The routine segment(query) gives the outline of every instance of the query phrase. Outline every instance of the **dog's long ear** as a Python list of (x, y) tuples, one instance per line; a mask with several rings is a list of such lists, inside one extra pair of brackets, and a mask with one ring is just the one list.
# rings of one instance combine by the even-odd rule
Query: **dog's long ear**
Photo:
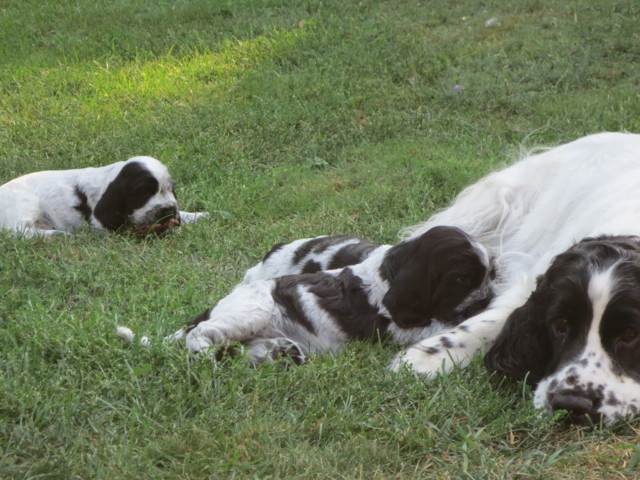
[(133, 211), (142, 207), (159, 191), (159, 183), (155, 176), (143, 165), (137, 162), (133, 162), (126, 166), (126, 172), (123, 174), (126, 175), (126, 211), (127, 215), (131, 214)]
[(502, 373), (515, 380), (519, 381), (526, 378), (527, 383), (534, 385), (544, 376), (546, 367), (552, 356), (552, 348), (548, 332), (544, 324), (539, 306), (533, 295), (525, 304), (512, 312), (496, 341), (484, 358), (485, 366), (491, 371)]
[(128, 216), (136, 209), (141, 207), (158, 191), (159, 185), (154, 176), (141, 164), (137, 162), (130, 162), (123, 166), (119, 173), (108, 186), (94, 209), (94, 216), (106, 229), (115, 230), (121, 228), (126, 224)]
[(122, 176), (122, 169), (120, 173), (109, 185), (96, 205), (94, 212), (95, 217), (107, 230), (116, 230), (124, 226), (126, 219), (125, 211), (126, 205), (126, 186)]
[(434, 287), (433, 274), (430, 270), (430, 261), (425, 253), (420, 251), (420, 240), (412, 239), (395, 245), (387, 253), (380, 267), (380, 276), (389, 282), (389, 288), (382, 301), (397, 325), (403, 328), (431, 325), (431, 299)]
[(417, 250), (417, 242), (409, 240), (409, 241), (400, 242), (391, 247), (386, 253), (380, 267), (380, 274), (384, 279), (389, 280), (393, 279), (403, 267), (405, 265), (410, 261), (411, 257), (415, 255)]
[[(402, 288), (406, 285), (415, 283), (416, 282), (407, 276), (400, 275), (395, 278), (387, 292), (384, 296), (382, 302), (389, 312), (394, 322), (402, 328), (409, 328), (421, 326), (429, 326), (432, 322), (432, 315), (430, 305), (431, 302), (430, 287), (426, 286), (423, 291), (415, 293), (408, 289)], [(428, 283), (428, 279), (423, 279), (424, 286)]]

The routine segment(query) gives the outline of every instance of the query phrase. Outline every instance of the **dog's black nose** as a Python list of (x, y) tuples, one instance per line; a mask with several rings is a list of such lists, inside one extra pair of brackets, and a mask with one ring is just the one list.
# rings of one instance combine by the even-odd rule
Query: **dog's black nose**
[(567, 415), (566, 419), (569, 423), (579, 425), (590, 425), (599, 424), (601, 419), (602, 415), (596, 411), (593, 400), (584, 395), (577, 393), (558, 394), (552, 400), (551, 404), (553, 411), (563, 410), (567, 411)]

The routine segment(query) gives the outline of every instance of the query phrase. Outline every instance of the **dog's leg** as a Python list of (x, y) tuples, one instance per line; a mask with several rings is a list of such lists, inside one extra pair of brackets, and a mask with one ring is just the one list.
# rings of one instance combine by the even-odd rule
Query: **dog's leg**
[(446, 333), (427, 338), (399, 353), (391, 362), (389, 369), (393, 371), (399, 371), (405, 366), (414, 372), (429, 379), (433, 378), (439, 373), (449, 373), (454, 367), (466, 367), (475, 356), (485, 353), (498, 335), (505, 321), (489, 315), (494, 311), (489, 310), (464, 322)]
[(275, 337), (273, 330), (277, 309), (271, 294), (272, 283), (268, 281), (261, 281), (245, 285), (239, 285), (226, 297), (220, 300), (213, 309), (196, 318), (198, 322), (187, 327), (187, 331), (178, 331), (171, 337), (178, 340), (186, 332), (185, 339), (186, 345), (189, 351), (195, 354), (213, 345), (227, 344), (231, 342), (245, 343), (253, 339)]
[(179, 211), (180, 218), (181, 224), (191, 224), (201, 219), (205, 219), (210, 217), (210, 214), (207, 212), (191, 212)]
[(51, 236), (66, 235), (70, 233), (65, 231), (59, 230), (51, 230), (35, 229), (31, 229), (30, 232), (30, 236), (38, 236), (38, 235), (47, 237)]
[(389, 370), (398, 371), (405, 367), (431, 380), (439, 373), (447, 373), (456, 367), (466, 367), (474, 357), (485, 353), (492, 346), (512, 311), (524, 303), (532, 288), (531, 282), (525, 281), (504, 293), (496, 300), (500, 303), (493, 305), (487, 310), (467, 320), (445, 333), (426, 338), (398, 354), (389, 365)]
[(37, 227), (30, 225), (20, 225), (12, 228), (13, 232), (11, 232), (12, 235), (25, 237), (26, 238), (32, 238), (40, 236), (45, 237), (63, 235), (69, 234), (69, 232), (62, 230), (37, 228)]
[(261, 334), (270, 323), (273, 316), (271, 312), (238, 312), (238, 315), (226, 316), (216, 316), (200, 323), (185, 335), (185, 344), (190, 353), (196, 354), (214, 345), (226, 345), (232, 342), (246, 342)]

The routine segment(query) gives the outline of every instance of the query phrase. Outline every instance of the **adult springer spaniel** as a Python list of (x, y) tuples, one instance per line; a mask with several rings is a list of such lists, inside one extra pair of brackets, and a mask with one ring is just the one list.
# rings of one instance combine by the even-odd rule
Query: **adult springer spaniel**
[(602, 419), (607, 425), (626, 415), (636, 415), (640, 410), (640, 237), (611, 236), (583, 240), (555, 258), (547, 271), (538, 280), (536, 289), (525, 303), (511, 314), (496, 341), (485, 357), (485, 363), (489, 369), (537, 386), (534, 395), (534, 406), (548, 410), (567, 410), (569, 422), (580, 424), (597, 423)]
[(394, 370), (406, 367), (428, 377), (468, 364), (472, 358), (491, 349), (486, 361), (489, 368), (537, 384), (534, 405), (550, 410), (568, 410), (569, 420), (579, 423), (602, 420), (607, 425), (619, 418), (635, 414), (640, 406), (640, 370), (636, 352), (640, 344), (640, 257), (635, 236), (640, 233), (640, 135), (602, 132), (526, 158), (501, 171), (491, 174), (463, 191), (449, 208), (408, 232), (415, 236), (439, 224), (456, 225), (471, 235), (495, 257), (498, 274), (495, 284), (496, 296), (487, 309), (447, 332), (422, 340), (399, 354), (389, 367)]
[(191, 223), (208, 215), (204, 213), (179, 212), (173, 188), (174, 184), (165, 166), (153, 157), (139, 156), (104, 167), (36, 172), (19, 177), (0, 186), (0, 228), (14, 231), (26, 236), (59, 234), (75, 230), (85, 221), (97, 229), (113, 231), (129, 227), (137, 236), (153, 232), (159, 233), (184, 223)]
[[(485, 307), (492, 293), (490, 260), (485, 250), (457, 228), (438, 226), (412, 239), (395, 244), (376, 247), (369, 243), (352, 237), (322, 237), (297, 241), (287, 245), (276, 245), (257, 266), (247, 272), (246, 283), (240, 284), (228, 295), (166, 340), (185, 340), (187, 349), (194, 354), (213, 346), (226, 346), (232, 342), (244, 343), (252, 363), (277, 360), (288, 356), (294, 363), (303, 363), (311, 352), (339, 351), (346, 341), (389, 337), (392, 342), (407, 345), (448, 326), (452, 326)], [(348, 260), (355, 261), (363, 255), (367, 257), (360, 263), (342, 268), (261, 279), (266, 276), (335, 264)], [(132, 331), (120, 326), (117, 333), (128, 341), (133, 339)]]

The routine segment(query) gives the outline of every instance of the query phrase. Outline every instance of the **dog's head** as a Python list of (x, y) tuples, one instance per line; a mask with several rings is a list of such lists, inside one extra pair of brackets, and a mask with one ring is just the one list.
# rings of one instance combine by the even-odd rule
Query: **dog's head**
[(174, 188), (174, 183), (165, 166), (156, 159), (149, 157), (135, 157), (123, 163), (115, 178), (109, 183), (95, 207), (94, 212), (95, 217), (107, 230), (117, 230), (125, 227), (131, 229), (135, 235), (143, 235), (149, 233), (159, 233), (180, 225), (180, 218)]
[(500, 372), (516, 380), (525, 379), (535, 387), (534, 406), (550, 411), (566, 410), (568, 422), (582, 424), (603, 422), (608, 425), (620, 418), (638, 413), (640, 406), (640, 246), (637, 237), (601, 237), (593, 239), (585, 239), (554, 259), (548, 270), (538, 280), (537, 287), (526, 303), (511, 314), (496, 342), (484, 359), (489, 370)]
[(431, 229), (421, 235), (396, 244), (386, 253), (380, 268), (381, 277), (388, 282), (389, 288), (383, 299), (383, 304), (390, 314), (394, 322), (401, 328), (429, 326), (434, 318), (445, 324), (455, 325), (485, 308), (492, 297), (491, 280), (491, 263), (486, 250), (461, 230), (455, 227), (439, 226)]

